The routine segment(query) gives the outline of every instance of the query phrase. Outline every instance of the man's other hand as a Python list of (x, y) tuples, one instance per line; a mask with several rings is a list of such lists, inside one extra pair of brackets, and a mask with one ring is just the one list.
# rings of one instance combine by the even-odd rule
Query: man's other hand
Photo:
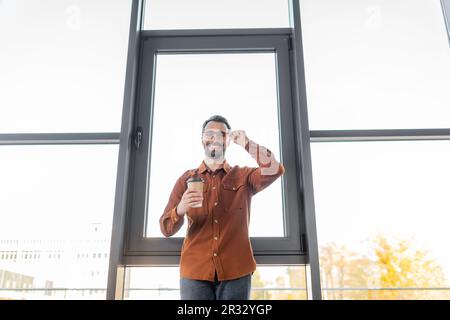
[(244, 130), (234, 130), (236, 131), (232, 131), (230, 135), (232, 141), (237, 144), (243, 147), (245, 147), (245, 146), (249, 140)]
[(186, 214), (189, 209), (193, 206), (199, 204), (201, 204), (203, 200), (203, 193), (199, 191), (188, 189), (184, 192), (184, 193), (176, 209), (178, 215), (182, 215)]

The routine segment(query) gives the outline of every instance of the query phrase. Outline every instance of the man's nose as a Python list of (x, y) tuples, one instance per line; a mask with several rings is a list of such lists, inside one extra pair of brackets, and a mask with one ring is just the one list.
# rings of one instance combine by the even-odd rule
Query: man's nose
[(223, 139), (224, 141), (222, 134), (217, 134), (213, 136), (213, 142), (222, 143), (223, 143)]

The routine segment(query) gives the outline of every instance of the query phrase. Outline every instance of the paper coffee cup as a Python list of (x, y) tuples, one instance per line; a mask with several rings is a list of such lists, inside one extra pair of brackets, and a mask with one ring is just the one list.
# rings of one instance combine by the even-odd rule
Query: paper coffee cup
[[(203, 192), (203, 179), (199, 177), (193, 177), (187, 180), (187, 185), (188, 189)], [(192, 208), (197, 208), (202, 207), (202, 203), (201, 203), (197, 205), (193, 205)]]

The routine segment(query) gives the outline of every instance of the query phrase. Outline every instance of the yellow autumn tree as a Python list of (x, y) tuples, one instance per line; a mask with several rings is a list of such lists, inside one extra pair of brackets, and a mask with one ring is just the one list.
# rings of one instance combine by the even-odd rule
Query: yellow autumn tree
[(286, 270), (288, 275), (290, 288), (305, 288), (305, 290), (299, 290), (290, 292), (287, 299), (290, 300), (307, 300), (306, 285), (306, 271), (304, 266), (289, 266)]
[(371, 262), (367, 257), (357, 252), (349, 250), (346, 246), (340, 245), (334, 243), (330, 243), (324, 246), (321, 246), (320, 251), (321, 280), (322, 284), (322, 288), (324, 288), (323, 295), (325, 299), (333, 300), (352, 299), (367, 299), (367, 292), (359, 290), (350, 290), (357, 288), (366, 288)]
[[(448, 298), (448, 294), (441, 291), (427, 291), (422, 289), (424, 288), (441, 287), (445, 286), (446, 281), (442, 269), (434, 260), (427, 251), (417, 248), (411, 239), (399, 239), (388, 238), (383, 235), (379, 235), (369, 240), (368, 252), (358, 252), (350, 250), (346, 247), (332, 243), (320, 247), (320, 255), (322, 286), (331, 290), (324, 290), (324, 298), (329, 299), (423, 299), (428, 298), (437, 299)], [(364, 288), (372, 288), (378, 290), (356, 290)], [(409, 290), (412, 288), (422, 288), (420, 290)], [(379, 290), (385, 288), (387, 290)]]
[(281, 289), (279, 290), (274, 290), (271, 294), (271, 299), (278, 300), (306, 300), (307, 296), (306, 291), (306, 281), (305, 266), (286, 266), (286, 273), (277, 277), (275, 283), (276, 281), (276, 287)]
[[(258, 269), (257, 269), (253, 275), (252, 278), (252, 289), (261, 289), (265, 288), (266, 284), (261, 277), (261, 275)], [(251, 295), (251, 300), (259, 300), (270, 299), (270, 295), (269, 293), (269, 297), (267, 293), (265, 294), (263, 290), (252, 290)]]
[[(259, 269), (256, 270), (252, 278), (252, 287), (251, 300), (305, 300), (307, 296), (305, 288), (306, 286), (306, 281), (305, 266), (287, 266), (285, 269), (285, 274), (280, 274), (275, 280), (274, 284), (265, 280), (261, 275)], [(271, 288), (268, 290), (257, 290), (262, 289), (269, 287)]]
[[(386, 288), (389, 290), (383, 290), (371, 293), (371, 299), (425, 299), (430, 298), (434, 299), (443, 298), (444, 293), (440, 291), (423, 290), (427, 288), (435, 288), (444, 287), (446, 282), (442, 268), (438, 265), (429, 252), (415, 247), (411, 239), (398, 239), (388, 238), (382, 235), (377, 235), (373, 241), (374, 246), (373, 251), (375, 260), (374, 269), (372, 273), (377, 281), (372, 284), (382, 288)], [(393, 288), (397, 289), (404, 288), (404, 290), (392, 290)], [(412, 290), (412, 288), (422, 288), (419, 290)]]

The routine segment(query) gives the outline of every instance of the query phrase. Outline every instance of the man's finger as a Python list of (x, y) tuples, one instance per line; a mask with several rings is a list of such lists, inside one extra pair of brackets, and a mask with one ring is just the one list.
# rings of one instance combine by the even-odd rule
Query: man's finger
[(192, 192), (186, 195), (189, 197), (197, 197), (195, 196), (199, 197), (202, 197), (203, 195), (203, 193), (201, 192)]
[(189, 201), (188, 204), (191, 205), (199, 203), (202, 203), (202, 200), (191, 200), (193, 201)]
[(186, 189), (188, 190), (184, 193), (188, 195), (197, 193), (201, 194), (201, 191), (196, 190), (192, 189)]
[(199, 198), (203, 198), (203, 196), (201, 195), (191, 195), (187, 197), (189, 198), (187, 199)]

